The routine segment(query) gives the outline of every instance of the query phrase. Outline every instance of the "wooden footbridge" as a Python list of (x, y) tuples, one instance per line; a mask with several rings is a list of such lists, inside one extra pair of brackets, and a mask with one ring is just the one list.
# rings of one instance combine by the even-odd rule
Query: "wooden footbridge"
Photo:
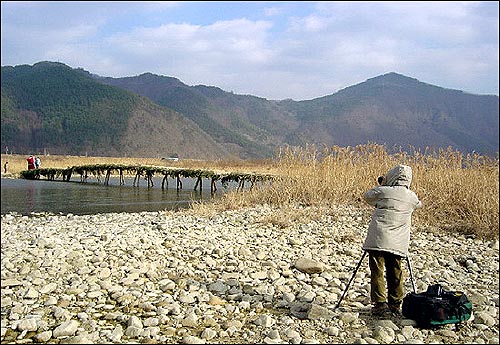
[(163, 176), (161, 188), (163, 189), (168, 188), (168, 178), (170, 177), (176, 180), (176, 186), (177, 190), (182, 189), (182, 182), (181, 178), (195, 178), (196, 182), (194, 188), (195, 192), (198, 188), (202, 189), (202, 182), (203, 178), (211, 180), (211, 192), (213, 193), (217, 190), (215, 182), (219, 181), (224, 185), (231, 181), (238, 182), (238, 186), (237, 190), (243, 190), (245, 182), (250, 182), (250, 188), (254, 187), (255, 182), (268, 180), (273, 178), (274, 176), (270, 174), (265, 174), (234, 172), (216, 172), (211, 170), (197, 169), (190, 169), (154, 166), (127, 165), (117, 164), (95, 164), (93, 165), (83, 165), (64, 168), (42, 168), (22, 171), (20, 174), (22, 178), (29, 179), (39, 179), (43, 176), (48, 180), (55, 180), (62, 177), (62, 181), (69, 182), (72, 176), (79, 174), (80, 178), (80, 182), (87, 182), (88, 178), (92, 176), (105, 185), (109, 185), (109, 180), (111, 175), (119, 175), (119, 184), (124, 186), (125, 182), (124, 175), (134, 176), (133, 186), (139, 186), (139, 182), (142, 176), (147, 182), (147, 187), (150, 188), (154, 186), (153, 177), (156, 174)]

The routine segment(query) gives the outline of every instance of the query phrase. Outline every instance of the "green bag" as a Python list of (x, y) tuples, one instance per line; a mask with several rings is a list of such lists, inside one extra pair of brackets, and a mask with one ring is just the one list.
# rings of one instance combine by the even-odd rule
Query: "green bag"
[(424, 328), (429, 328), (449, 324), (456, 324), (457, 326), (462, 322), (470, 319), (472, 311), (472, 304), (463, 292), (453, 291), (445, 291), (439, 283), (428, 287), (427, 291), (422, 293), (410, 293), (405, 296), (403, 300), (402, 309), (403, 316), (407, 318), (415, 320), (418, 326)]

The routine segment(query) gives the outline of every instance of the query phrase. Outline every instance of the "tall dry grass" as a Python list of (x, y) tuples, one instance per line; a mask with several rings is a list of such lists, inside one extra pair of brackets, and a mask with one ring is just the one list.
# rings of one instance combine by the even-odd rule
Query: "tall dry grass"
[[(275, 159), (262, 161), (212, 161), (182, 160), (174, 162), (153, 158), (83, 157), (71, 156), (42, 156), (42, 167), (64, 168), (77, 165), (108, 163), (135, 164), (247, 172), (270, 173), (279, 176), (274, 180), (245, 189), (243, 193), (235, 191), (226, 193), (212, 203), (194, 203), (193, 207), (204, 213), (216, 213), (222, 209), (233, 209), (260, 204), (269, 204), (285, 210), (282, 219), (274, 222), (288, 223), (287, 219), (297, 213), (295, 205), (316, 206), (323, 211), (334, 205), (345, 204), (364, 208), (368, 216), (373, 210), (362, 201), (363, 193), (377, 184), (377, 177), (384, 174), (396, 164), (406, 164), (413, 168), (412, 188), (423, 202), (423, 208), (413, 213), (413, 223), (420, 226), (455, 233), (463, 233), (486, 239), (499, 239), (499, 167), (498, 154), (495, 159), (476, 154), (463, 154), (453, 149), (427, 150), (423, 152), (413, 149), (409, 152), (393, 149), (390, 153), (384, 145), (370, 144), (352, 147), (324, 147), (320, 149), (313, 145), (303, 148), (287, 147), (280, 150)], [(2, 155), (2, 175), (4, 162), (8, 160), (10, 173), (17, 173), (26, 169), (26, 155)]]
[(499, 231), (499, 169), (498, 158), (494, 159), (476, 154), (465, 155), (450, 148), (443, 150), (420, 150), (388, 152), (384, 145), (368, 144), (354, 147), (325, 147), (320, 150), (314, 146), (303, 148), (285, 148), (280, 151), (273, 167), (280, 177), (272, 182), (260, 186), (244, 193), (231, 192), (216, 201), (217, 207), (226, 209), (265, 203), (285, 208), (295, 205), (318, 206), (321, 210), (337, 204), (349, 204), (364, 208), (368, 214), (372, 211), (362, 200), (363, 193), (376, 185), (378, 176), (383, 175), (391, 168), (399, 163), (411, 166), (413, 171), (412, 189), (423, 202), (423, 208), (413, 213), (413, 223), (425, 227), (453, 233), (461, 233), (487, 239), (498, 239)]

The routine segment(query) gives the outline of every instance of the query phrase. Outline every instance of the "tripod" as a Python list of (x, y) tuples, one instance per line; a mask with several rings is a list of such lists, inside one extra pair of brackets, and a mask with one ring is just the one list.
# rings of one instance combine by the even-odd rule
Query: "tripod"
[[(335, 308), (336, 310), (340, 305), (340, 304), (345, 296), (351, 283), (355, 276), (363, 260), (367, 253), (367, 251), (365, 250), (354, 271), (340, 299)], [(416, 289), (413, 277), (413, 275), (409, 257), (407, 254), (406, 259), (410, 275), (411, 282), (412, 284), (413, 292), (416, 293)]]

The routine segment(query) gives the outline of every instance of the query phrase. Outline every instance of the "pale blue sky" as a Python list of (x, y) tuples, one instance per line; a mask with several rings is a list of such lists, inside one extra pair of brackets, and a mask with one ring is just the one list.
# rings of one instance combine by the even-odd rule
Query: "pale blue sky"
[(397, 72), (427, 83), (477, 94), (499, 94), (499, 6), (497, 1), (481, 2), (278, 2), (266, 1), (233, 2), (229, 1), (188, 2), (107, 2), (101, 1), (71, 2), (59, 1), (45, 2), (1, 1), (1, 65), (33, 64), (40, 61), (58, 61), (102, 76), (119, 77), (132, 76), (147, 72), (177, 78), (189, 85), (213, 85), (228, 91), (278, 100), (288, 98), (299, 100), (321, 97), (387, 72)]

